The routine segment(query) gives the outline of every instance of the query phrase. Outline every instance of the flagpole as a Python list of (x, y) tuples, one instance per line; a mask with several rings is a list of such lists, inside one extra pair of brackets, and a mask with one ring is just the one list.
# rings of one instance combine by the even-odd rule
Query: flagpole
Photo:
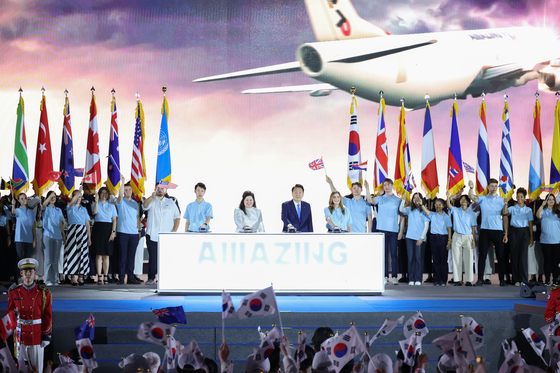
[[(327, 174), (326, 167), (324, 163), (324, 160), (323, 163), (323, 167), (325, 174), (325, 176), (329, 176)], [(321, 161), (323, 158), (323, 156), (321, 156)]]
[(273, 289), (274, 297), (275, 299), (278, 312), (279, 322), (281, 334), (282, 337), (284, 337), (282, 322), (280, 312), (276, 298), (276, 296), (273, 287), (273, 283), (271, 283), (272, 291)]

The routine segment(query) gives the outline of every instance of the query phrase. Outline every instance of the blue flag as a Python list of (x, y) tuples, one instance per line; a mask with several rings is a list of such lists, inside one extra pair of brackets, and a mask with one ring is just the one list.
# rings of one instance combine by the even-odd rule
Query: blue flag
[(166, 181), (171, 182), (171, 166), (170, 149), (168, 129), (168, 106), (167, 101), (165, 95), (162, 107), (162, 118), (159, 138), (158, 155), (157, 159), (156, 178), (156, 184), (162, 181)]
[(76, 339), (78, 340), (86, 338), (93, 340), (94, 338), (95, 319), (93, 315), (93, 313), (83, 324), (75, 329)]
[(117, 118), (116, 98), (113, 96), (111, 107), (111, 125), (110, 134), (109, 153), (107, 167), (107, 186), (111, 194), (117, 195), (120, 188), (120, 167), (119, 144), (119, 140)]
[(69, 198), (74, 190), (74, 175), (75, 177), (74, 163), (73, 140), (72, 135), (70, 115), (70, 107), (68, 98), (66, 96), (64, 110), (64, 116), (62, 137), (60, 159), (60, 167), (59, 169), (62, 173), (58, 183), (59, 183), (59, 187), (63, 195)]
[(151, 310), (157, 318), (159, 322), (167, 324), (174, 324), (178, 323), (183, 324), (187, 324), (186, 317), (184, 310), (182, 306), (175, 307), (169, 307), (155, 310)]

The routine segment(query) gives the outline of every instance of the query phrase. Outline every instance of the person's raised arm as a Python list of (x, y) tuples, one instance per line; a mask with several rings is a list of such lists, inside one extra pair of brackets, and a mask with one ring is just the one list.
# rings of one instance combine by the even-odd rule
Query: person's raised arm
[[(70, 209), (74, 207), (77, 203), (77, 202), (81, 195), (81, 193), (73, 196), (68, 206), (68, 209)], [(82, 187), (81, 185), (79, 191), (82, 192)]]
[(56, 196), (53, 192), (48, 199), (46, 197), (42, 205), (42, 210), (46, 210), (46, 209), (50, 203), (50, 201), (52, 198), (56, 198)]
[(369, 190), (369, 184), (367, 180), (364, 180), (364, 186), (366, 190), (366, 201), (371, 204), (377, 204), (377, 201), (375, 197), (371, 197), (371, 194)]
[(402, 214), (406, 214), (407, 213), (406, 206), (406, 199), (403, 195), (403, 198), (399, 206), (399, 210)]
[(479, 203), (479, 197), (474, 192), (474, 182), (471, 180), (470, 179), (468, 184), (469, 186), (469, 190), (468, 195), (471, 200), (471, 201)]
[(124, 188), (125, 180), (124, 175), (120, 174), (120, 180), (121, 182), (118, 195), (117, 202), (119, 204), (121, 204), (124, 197)]
[(94, 201), (95, 201), (93, 208), (93, 214), (96, 215), (97, 215), (98, 211), (99, 198), (99, 194), (97, 193), (95, 193)]
[(507, 196), (505, 197), (504, 198), (504, 206), (502, 210), (502, 215), (506, 216), (510, 214), (508, 207), (508, 200)]
[(145, 209), (149, 209), (148, 208), (155, 197), (156, 194), (155, 191), (154, 191), (151, 196), (144, 201), (143, 206)]
[(546, 200), (545, 199), (539, 208), (536, 213), (536, 217), (539, 219), (543, 218), (542, 217), (542, 213), (546, 204)]
[(450, 200), (451, 196), (449, 191), (447, 191), (446, 194), (446, 201), (449, 212), (451, 213), (451, 211), (453, 207), (453, 205), (452, 205)]
[(334, 186), (331, 178), (327, 175), (325, 175), (326, 179), (326, 182), (329, 184), (331, 191), (332, 192), (338, 191), (337, 190)]
[(429, 217), (430, 216), (430, 212), (426, 207), (423, 202), (422, 198), (420, 198), (420, 207), (425, 214)]

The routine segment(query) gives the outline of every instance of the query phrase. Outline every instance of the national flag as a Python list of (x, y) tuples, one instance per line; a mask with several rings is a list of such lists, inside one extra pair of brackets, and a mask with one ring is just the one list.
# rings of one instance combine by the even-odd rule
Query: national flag
[(458, 333), (455, 331), (453, 331), (437, 338), (432, 341), (432, 345), (439, 347), (444, 353), (446, 355), (453, 359), (455, 354), (455, 345), (457, 341), (458, 337)]
[(93, 349), (91, 341), (89, 338), (85, 338), (76, 340), (76, 344), (79, 356), (81, 357), (84, 366), (93, 369), (97, 368), (98, 366), (96, 359), (96, 356)]
[[(540, 328), (544, 335), (546, 340), (546, 346), (548, 347), (550, 344), (550, 336), (560, 336), (560, 313), (557, 313), (554, 319), (550, 320), (550, 321), (551, 322), (546, 325)], [(549, 320), (545, 320), (548, 322)]]
[(165, 181), (161, 181), (158, 185), (159, 188), (168, 189), (175, 189), (179, 186), (176, 184)]
[(49, 172), (53, 171), (52, 150), (51, 146), (50, 135), (46, 103), (46, 99), (43, 92), (40, 108), (41, 113), (40, 116), (35, 165), (35, 178), (32, 183), (36, 195), (42, 196), (48, 188), (49, 189), (53, 182), (48, 176)]
[(549, 348), (550, 361), (549, 366), (555, 366), (560, 360), (560, 337), (556, 336), (552, 335), (554, 336), (550, 336), (548, 350)]
[(76, 328), (75, 329), (76, 339), (80, 340), (81, 339), (88, 338), (93, 341), (94, 337), (95, 323), (95, 318), (93, 314), (91, 314), (82, 325)]
[(422, 337), (413, 334), (406, 339), (399, 342), (401, 349), (403, 353), (404, 357), (403, 363), (410, 366), (414, 365), (414, 363), (416, 356), (421, 350), (421, 345)]
[(477, 154), (476, 183), (475, 190), (478, 195), (485, 195), (488, 193), (487, 186), (490, 173), (490, 167), (488, 139), (486, 116), (486, 104), (483, 98), (479, 112), (480, 116), (480, 121)]
[(483, 328), (471, 317), (462, 317), (461, 322), (464, 328), (466, 328), (469, 332), (470, 337), (473, 345), (476, 350), (484, 345), (484, 337)]
[(273, 314), (277, 312), (277, 305), (274, 291), (272, 286), (247, 295), (242, 299), (237, 308), (237, 314), (239, 319), (244, 319), (256, 316), (264, 316)]
[(394, 185), (396, 191), (399, 196), (404, 197), (408, 202), (410, 199), (410, 186), (407, 182), (409, 173), (411, 172), (411, 162), (408, 142), (405, 124), (405, 115), (404, 102), (402, 103), (399, 119), (400, 126), (399, 127), (399, 135), (395, 168)]
[(518, 372), (518, 370), (522, 367), (526, 365), (525, 361), (522, 358), (520, 354), (516, 353), (512, 353), (505, 357), (505, 359), (498, 372), (499, 373), (511, 373)]
[[(261, 339), (266, 337), (270, 339), (273, 343), (278, 344), (282, 341), (283, 336), (279, 329), (275, 326), (269, 331), (267, 331), (261, 334)], [(260, 330), (260, 325), (259, 327), (259, 332)]]
[(176, 328), (170, 325), (157, 322), (145, 322), (139, 325), (139, 329), (137, 335), (138, 339), (142, 340), (146, 342), (157, 344), (165, 347), (167, 344), (167, 338), (173, 336)]
[(182, 353), (186, 352), (191, 354), (198, 365), (198, 367), (202, 367), (204, 362), (204, 358), (203, 354), (195, 340), (192, 340), (189, 345), (182, 349)]
[(475, 172), (476, 172), (474, 168), (465, 162), (463, 162), (463, 167), (464, 165), (465, 172), (473, 174), (475, 174)]
[(554, 127), (551, 160), (550, 184), (554, 186), (553, 194), (557, 194), (560, 189), (560, 103), (558, 99), (557, 100), (555, 110), (555, 122)]
[(95, 97), (92, 90), (92, 97), (90, 107), (90, 118), (87, 142), (86, 161), (85, 173), (83, 183), (86, 183), (91, 191), (97, 191), (102, 186), (101, 175), (101, 171), (99, 151), (99, 139), (97, 119), (97, 111)]
[(504, 351), (504, 356), (506, 357), (510, 355), (515, 354), (518, 350), (517, 346), (514, 340), (511, 340), (511, 342), (506, 339), (502, 342), (503, 353)]
[(376, 144), (374, 168), (374, 189), (377, 196), (383, 189), (383, 182), (388, 176), (388, 151), (385, 121), (385, 101), (381, 96), (378, 112), (378, 122)]
[(63, 123), (62, 137), (59, 169), (61, 173), (61, 176), (58, 182), (60, 191), (65, 197), (69, 199), (74, 189), (74, 161), (73, 142), (70, 115), (70, 107), (68, 97), (66, 97), (63, 113), (64, 118)]
[(529, 188), (528, 192), (531, 200), (535, 200), (541, 193), (541, 188), (544, 184), (544, 168), (543, 159), (542, 140), (540, 122), (540, 105), (538, 97), (535, 102), (534, 119), (534, 124), (533, 128), (531, 152), (529, 175)]
[(502, 116), (503, 122), (500, 165), (500, 182), (499, 186), (500, 196), (503, 197), (511, 198), (514, 191), (513, 188), (513, 169), (512, 146), (509, 115), (509, 108), (506, 100), (504, 107), (504, 111)]
[(440, 348), (444, 353), (447, 358), (445, 365), (455, 364), (460, 371), (466, 372), (469, 360), (467, 360), (467, 356), (471, 355), (470, 358), (475, 353), (471, 343), (467, 349), (471, 347), (471, 352), (464, 351), (461, 343), (466, 340), (468, 344), (468, 332), (465, 332), (462, 339), (460, 332), (456, 330), (445, 335), (437, 338), (431, 343)]
[(337, 337), (329, 344), (325, 348), (328, 358), (332, 362), (334, 369), (337, 373), (350, 361), (356, 356), (364, 352), (366, 348), (355, 326), (353, 324), (349, 329)]
[(448, 158), (448, 165), (447, 188), (451, 196), (454, 195), (464, 188), (463, 163), (461, 154), (461, 150), (458, 126), (458, 106), (456, 100), (455, 100), (452, 106), (451, 116), (452, 118), (451, 131)]
[(27, 373), (28, 371), (28, 366), (30, 369), (31, 365), (28, 354), (27, 347), (21, 343), (20, 344), (18, 339), (17, 350), (17, 366), (18, 372), (23, 373)]
[(222, 319), (233, 318), (237, 316), (237, 313), (234, 306), (232, 302), (230, 293), (226, 293), (224, 290), (222, 293)]
[(435, 153), (435, 147), (433, 137), (432, 123), (431, 116), (430, 106), (428, 102), (426, 102), (426, 108), (425, 113), (423, 134), (422, 151), (422, 157), (421, 161), (422, 165), (421, 178), (421, 184), (425, 193), (427, 198), (431, 200), (436, 197), (439, 190), (439, 185)]
[(311, 170), (315, 170), (324, 169), (324, 164), (322, 156), (320, 159), (317, 159), (309, 163), (309, 167)]
[(141, 198), (145, 192), (144, 184), (146, 177), (146, 170), (144, 156), (145, 129), (144, 126), (144, 114), (142, 104), (139, 99), (137, 102), (137, 107), (135, 111), (136, 124), (135, 125), (134, 139), (132, 156), (131, 177), (131, 181), (130, 181), (134, 197)]
[(327, 346), (328, 345), (335, 340), (339, 336), (338, 331), (337, 331), (334, 336), (332, 335), (324, 341), (321, 344), (321, 350), (325, 351)]
[(475, 350), (471, 337), (470, 332), (467, 328), (462, 328), (458, 333), (458, 339), (460, 347), (460, 351), (468, 362), (476, 360), (477, 356)]
[(10, 351), (6, 345), (5, 347), (1, 348), (0, 351), (0, 372), (5, 373), (17, 373), (18, 371), (15, 363), (10, 352)]
[(17, 324), (17, 320), (14, 312), (10, 311), (1, 319), (0, 320), (0, 339), (4, 341), (8, 340), (7, 339), (13, 332), (16, 328)]
[(382, 336), (386, 336), (387, 335), (399, 325), (401, 325), (404, 321), (404, 315), (400, 317), (395, 321), (392, 321), (388, 319), (386, 319), (381, 327), (378, 331), (378, 332), (373, 335), (369, 341), (370, 344), (380, 337)]
[(422, 338), (428, 334), (429, 332), (422, 315), (421, 312), (417, 312), (417, 313), (407, 320), (404, 325), (403, 330), (405, 338), (408, 338), (416, 333), (419, 333), (419, 336)]
[(522, 332), (525, 337), (527, 341), (531, 346), (537, 355), (542, 356), (543, 353), (546, 346), (544, 341), (540, 339), (540, 338), (531, 328), (527, 328), (522, 331)]
[(164, 95), (162, 107), (162, 116), (159, 139), (157, 163), (156, 174), (156, 183), (163, 181), (171, 182), (172, 171), (171, 170), (171, 163), (170, 148), (168, 126), (168, 118), (169, 110), (167, 101)]
[(47, 177), (50, 181), (57, 182), (59, 181), (62, 175), (62, 172), (58, 171), (50, 171), (47, 175)]
[(17, 199), (18, 195), (27, 191), (29, 187), (29, 180), (28, 157), (27, 151), (24, 112), (24, 101), (20, 93), (20, 96), (17, 110), (17, 114), (15, 138), (14, 155), (13, 170), (11, 184), (11, 188), (15, 198)]
[(172, 336), (168, 338), (166, 349), (166, 353), (165, 357), (167, 365), (168, 371), (172, 369), (175, 369), (176, 359), (177, 361), (178, 346), (177, 342), (174, 337), (172, 337)]
[(254, 348), (253, 349), (253, 353), (255, 361), (261, 361), (266, 359), (269, 358), (274, 351), (275, 350), (275, 346), (272, 340), (267, 337), (263, 337), (265, 338), (262, 338), (259, 346)]
[(361, 170), (356, 170), (351, 166), (361, 164), (361, 155), (360, 138), (358, 125), (357, 108), (357, 101), (353, 93), (350, 108), (350, 121), (349, 138), (348, 155), (347, 178), (347, 184), (350, 190), (352, 187), (352, 183), (357, 182), (362, 183), (362, 175)]
[(306, 348), (306, 333), (300, 331), (298, 334), (298, 343), (296, 352), (295, 357), (295, 362), (298, 369), (299, 370), (301, 362), (305, 360), (307, 357), (305, 350)]
[(111, 194), (116, 195), (118, 194), (120, 187), (120, 166), (119, 143), (118, 124), (117, 115), (116, 99), (113, 94), (111, 105), (111, 125), (110, 132), (109, 153), (107, 165), (107, 180), (106, 184)]
[(354, 170), (358, 170), (367, 171), (367, 168), (368, 160), (357, 165), (352, 165), (352, 167)]
[(177, 323), (182, 324), (187, 324), (186, 316), (184, 310), (182, 306), (177, 306), (175, 307), (167, 307), (165, 308), (152, 310), (159, 322), (166, 324), (173, 324)]

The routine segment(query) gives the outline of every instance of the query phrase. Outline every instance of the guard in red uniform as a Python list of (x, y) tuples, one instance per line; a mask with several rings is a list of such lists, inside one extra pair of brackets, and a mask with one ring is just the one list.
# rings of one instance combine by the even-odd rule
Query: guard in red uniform
[(548, 297), (546, 310), (544, 316), (546, 322), (551, 323), (556, 318), (556, 314), (560, 312), (560, 286), (558, 285), (553, 287), (552, 287)]
[(43, 372), (43, 349), (50, 343), (52, 335), (52, 300), (50, 291), (45, 285), (37, 285), (34, 280), (38, 262), (32, 258), (27, 258), (19, 261), (18, 266), (24, 283), (20, 285), (13, 285), (9, 290), (9, 297), (8, 312), (15, 311), (17, 315), (17, 331), (20, 336), (20, 348), (26, 349), (30, 364), (36, 367), (38, 372)]

